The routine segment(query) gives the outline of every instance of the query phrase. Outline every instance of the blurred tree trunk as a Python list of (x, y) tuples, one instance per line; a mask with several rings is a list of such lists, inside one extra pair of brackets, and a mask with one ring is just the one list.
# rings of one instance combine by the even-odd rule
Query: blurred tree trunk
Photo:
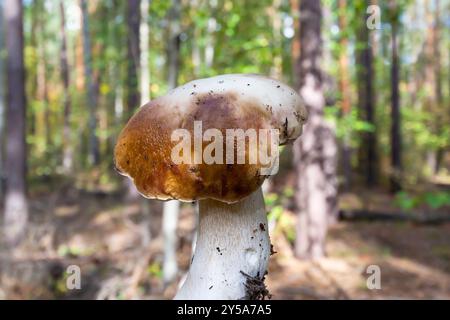
[[(347, 52), (348, 48), (348, 25), (346, 17), (347, 13), (347, 0), (339, 0), (338, 4), (339, 10), (339, 19), (340, 41), (339, 71), (340, 75), (339, 82), (341, 97), (340, 105), (343, 118), (344, 117), (348, 116), (351, 110), (351, 103), (350, 92), (348, 54)], [(347, 191), (351, 186), (352, 180), (351, 155), (350, 138), (350, 128), (347, 128), (345, 136), (343, 137), (342, 152), (342, 160), (343, 172), (345, 181), (344, 186)]]
[[(444, 115), (443, 106), (444, 102), (442, 90), (441, 61), (441, 55), (440, 48), (441, 38), (440, 40), (441, 27), (440, 10), (442, 9), (440, 4), (440, 0), (434, 0), (434, 21), (432, 29), (433, 47), (432, 45), (433, 54), (434, 78), (434, 93), (436, 101), (436, 114), (438, 115), (436, 119), (437, 132), (440, 136), (444, 125), (442, 120), (444, 117), (439, 115)], [(434, 167), (431, 168), (433, 173), (437, 174), (439, 170), (442, 159), (443, 153), (442, 147), (438, 147), (436, 151), (435, 159), (436, 158)]]
[[(180, 206), (180, 202), (175, 200), (164, 202), (163, 211), (162, 229), (164, 241), (163, 281), (166, 286), (176, 279), (178, 271), (178, 266), (176, 258), (177, 239), (176, 232)], [(180, 0), (172, 0), (172, 6), (169, 13), (169, 40), (167, 53), (168, 55), (168, 82), (169, 90), (175, 88), (178, 83), (178, 77), (180, 65), (179, 57), (180, 51), (180, 35), (181, 31), (180, 20)]]
[[(118, 128), (122, 126), (124, 116), (124, 112), (123, 97), (124, 99), (123, 90), (122, 74), (119, 60), (123, 59), (122, 49), (121, 51), (122, 45), (123, 34), (121, 31), (121, 25), (114, 25), (110, 33), (111, 38), (110, 41), (113, 45), (114, 50), (118, 52), (118, 59), (115, 60), (111, 68), (110, 73), (113, 78), (112, 85), (114, 89), (114, 112), (113, 126)], [(111, 19), (117, 19), (121, 14), (122, 9), (120, 3), (119, 5), (119, 0), (113, 0), (113, 6), (114, 10)], [(112, 144), (113, 146), (115, 143), (115, 137)]]
[[(375, 76), (373, 64), (373, 53), (371, 43), (370, 31), (366, 24), (368, 16), (365, 12), (367, 6), (371, 5), (374, 0), (366, 0), (366, 6), (363, 7), (364, 12), (361, 12), (362, 19), (359, 24), (359, 32), (357, 33), (359, 49), (357, 51), (357, 61), (358, 67), (357, 71), (358, 101), (360, 117), (361, 119), (375, 127), (375, 98), (373, 85)], [(360, 169), (365, 178), (366, 186), (373, 187), (377, 181), (377, 154), (376, 150), (377, 146), (376, 131), (363, 132), (362, 144), (360, 148)]]
[(127, 3), (127, 25), (128, 29), (127, 46), (127, 61), (128, 65), (127, 74), (127, 97), (126, 114), (127, 120), (139, 106), (140, 98), (139, 90), (138, 69), (140, 62), (140, 0), (129, 0)]
[(217, 26), (217, 21), (215, 17), (217, 10), (217, 1), (207, 1), (207, 5), (211, 13), (208, 19), (207, 24), (207, 33), (204, 58), (205, 60), (205, 65), (207, 69), (211, 68), (213, 66), (215, 51), (215, 34)]
[[(39, 10), (36, 9), (38, 5), (35, 0), (31, 6), (31, 23), (30, 30), (33, 35), (37, 34), (38, 29), (37, 24), (38, 26), (39, 14)], [(36, 136), (37, 122), (36, 112), (30, 112), (27, 125), (27, 134), (31, 134), (32, 136)], [(36, 91), (37, 93), (37, 83), (38, 81), (37, 76), (33, 76), (32, 89), (31, 91), (34, 96), (37, 96)], [(30, 45), (35, 51), (38, 46), (37, 43), (37, 37), (31, 37), (30, 41)], [(35, 152), (35, 150), (30, 150), (30, 152)]]
[(395, 193), (401, 189), (401, 183), (402, 163), (401, 159), (402, 155), (401, 128), (400, 102), (399, 83), (399, 72), (400, 72), (398, 47), (398, 16), (399, 14), (397, 5), (394, 1), (390, 1), (389, 3), (392, 16), (391, 19), (391, 53), (392, 57), (391, 66), (391, 139), (391, 175), (390, 180), (391, 188), (391, 192)]
[(140, 60), (140, 71), (141, 103), (139, 104), (143, 105), (151, 100), (150, 87), (151, 82), (150, 79), (149, 52), (149, 38), (150, 34), (149, 25), (149, 12), (150, 0), (141, 0), (141, 12), (140, 35), (140, 53), (141, 51)]
[[(200, 47), (198, 41), (201, 37), (201, 29), (196, 25), (194, 26), (193, 35), (193, 41), (191, 41), (192, 51), (193, 77), (194, 75), (194, 78), (200, 77), (199, 76), (201, 72), (201, 58)], [(197, 17), (195, 15), (199, 10), (199, 0), (192, 0), (190, 3), (190, 7), (191, 13), (193, 17)]]
[[(151, 98), (150, 85), (151, 85), (150, 78), (149, 53), (149, 42), (150, 38), (149, 21), (149, 16), (150, 0), (141, 0), (140, 9), (140, 75), (140, 104), (141, 106), (149, 102)], [(145, 248), (149, 244), (152, 236), (151, 233), (151, 213), (148, 199), (142, 198), (141, 201), (141, 207), (144, 218), (143, 217), (142, 230), (142, 243)]]
[(322, 20), (322, 12), (321, 1), (313, 0), (302, 0), (300, 4), (300, 42), (301, 46), (299, 62), (300, 70), (300, 94), (306, 103), (309, 113), (309, 118), (302, 135), (294, 145), (294, 156), (297, 179), (297, 185), (295, 198), (298, 211), (297, 236), (295, 246), (296, 256), (300, 258), (318, 258), (325, 255), (325, 239), (328, 225), (331, 219), (336, 213), (336, 198), (337, 194), (336, 185), (336, 143), (333, 129), (325, 121), (324, 116), (325, 98), (323, 92), (323, 74), (320, 66), (322, 55), (321, 24)]
[(293, 17), (294, 21), (293, 25), (294, 27), (294, 36), (292, 40), (291, 51), (293, 71), (293, 83), (295, 88), (299, 88), (299, 79), (300, 69), (299, 63), (300, 49), (301, 43), (300, 45), (299, 29), (300, 31), (299, 22), (300, 13), (299, 8), (299, 0), (290, 0), (290, 4)]
[[(425, 111), (431, 114), (438, 114), (437, 101), (437, 96), (435, 64), (437, 63), (435, 55), (436, 44), (435, 25), (434, 16), (431, 7), (432, 1), (426, 0), (424, 3), (427, 27), (427, 33), (424, 52), (425, 58), (425, 86), (427, 86), (428, 92), (425, 102)], [(430, 147), (426, 155), (426, 162), (430, 173), (433, 174), (437, 165), (436, 148)], [(434, 134), (438, 134), (437, 119), (433, 117), (428, 124), (430, 131)]]
[(281, 79), (282, 73), (282, 50), (283, 46), (282, 41), (283, 41), (282, 36), (282, 22), (280, 10), (281, 5), (280, 0), (273, 0), (272, 5), (268, 8), (270, 18), (272, 23), (272, 29), (273, 39), (272, 43), (276, 49), (273, 56), (272, 65), (270, 72), (270, 76), (276, 79)]
[(45, 154), (48, 156), (51, 136), (49, 119), (50, 115), (48, 94), (47, 71), (47, 43), (44, 16), (45, 9), (43, 0), (36, 3), (37, 9), (36, 34), (38, 43), (37, 44), (37, 54), (39, 61), (37, 65), (37, 100), (42, 103), (42, 108), (40, 108), (38, 115), (38, 136), (41, 136), (45, 137), (43, 148), (44, 149), (38, 148), (38, 150), (43, 152), (39, 155)]
[(180, 65), (180, 59), (179, 55), (180, 47), (180, 36), (181, 32), (180, 19), (180, 0), (172, 0), (172, 7), (169, 13), (169, 35), (167, 52), (168, 58), (168, 84), (169, 90), (175, 88), (178, 84), (178, 80)]
[(4, 146), (5, 136), (4, 138), (5, 111), (4, 80), (4, 31), (3, 8), (3, 2), (0, 2), (0, 201), (3, 201), (4, 189), (3, 181), (4, 177), (4, 164), (3, 162)]
[(7, 138), (5, 171), (7, 175), (4, 214), (4, 234), (6, 243), (10, 246), (16, 246), (24, 235), (28, 220), (28, 207), (26, 193), (26, 142), (25, 138), (26, 116), (25, 79), (24, 54), (23, 21), (23, 13), (22, 2), (19, 0), (6, 0), (4, 9), (7, 28), (6, 29), (7, 66), (8, 88), (7, 108), (8, 140)]
[(96, 165), (100, 164), (100, 156), (99, 143), (96, 130), (97, 130), (97, 91), (94, 79), (93, 80), (92, 63), (92, 58), (90, 34), (89, 20), (89, 16), (87, 2), (86, 0), (80, 0), (81, 4), (83, 37), (83, 53), (84, 61), (85, 83), (87, 91), (87, 99), (89, 110), (89, 132), (88, 155), (88, 163)]
[[(127, 27), (128, 31), (127, 42), (127, 77), (126, 83), (127, 89), (125, 117), (127, 121), (131, 117), (135, 109), (139, 107), (140, 100), (138, 74), (138, 67), (140, 63), (140, 0), (131, 0), (127, 2)], [(134, 201), (139, 197), (139, 193), (131, 180), (127, 179), (126, 181), (127, 187), (127, 193), (126, 197), (128, 201)]]
[(70, 120), (71, 110), (70, 87), (69, 69), (67, 53), (67, 44), (66, 25), (65, 10), (63, 0), (60, 0), (60, 12), (61, 20), (60, 24), (61, 42), (60, 62), (61, 70), (61, 76), (64, 88), (63, 99), (64, 108), (63, 125), (63, 157), (62, 161), (64, 170), (67, 173), (71, 173), (73, 164), (73, 150), (71, 138), (71, 131)]

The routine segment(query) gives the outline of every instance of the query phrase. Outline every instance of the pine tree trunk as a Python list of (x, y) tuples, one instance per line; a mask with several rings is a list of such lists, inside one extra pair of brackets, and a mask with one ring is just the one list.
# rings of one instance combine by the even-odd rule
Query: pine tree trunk
[(280, 0), (274, 0), (268, 11), (269, 11), (269, 16), (271, 20), (272, 24), (272, 29), (273, 39), (272, 43), (275, 47), (280, 49), (279, 50), (275, 50), (272, 62), (272, 66), (270, 72), (270, 76), (276, 79), (280, 79), (282, 75), (282, 52), (281, 48), (283, 47), (282, 38), (282, 18), (280, 14), (280, 4), (281, 6)]
[[(358, 71), (357, 69), (358, 89), (358, 101), (360, 118), (375, 127), (375, 97), (373, 85), (375, 74), (373, 66), (373, 53), (371, 45), (372, 41), (370, 37), (370, 30), (366, 27), (366, 23), (368, 16), (365, 12), (361, 12), (362, 18), (360, 24), (360, 30), (358, 33), (358, 44), (361, 48), (357, 51)], [(363, 133), (362, 143), (360, 149), (360, 155), (359, 160), (361, 173), (364, 177), (366, 186), (371, 187), (375, 186), (377, 182), (377, 145), (376, 132), (371, 131)], [(367, 7), (372, 4), (374, 0), (366, 0)]]
[[(349, 77), (349, 67), (347, 51), (348, 45), (348, 37), (346, 34), (348, 26), (346, 17), (347, 1), (345, 0), (339, 0), (339, 27), (341, 35), (340, 36), (340, 52), (339, 63), (340, 73), (339, 84), (341, 96), (341, 108), (342, 116), (344, 117), (348, 116), (351, 110), (350, 88)], [(351, 154), (352, 151), (350, 145), (350, 132), (349, 130), (343, 138), (342, 151), (342, 165), (345, 182), (344, 186), (346, 190), (350, 189), (352, 181)]]
[(139, 106), (140, 101), (138, 73), (138, 67), (140, 63), (140, 0), (128, 0), (127, 24), (128, 28), (127, 47), (127, 60), (128, 64), (127, 77), (127, 88), (128, 92), (127, 97), (126, 115), (128, 119)]
[[(5, 84), (4, 79), (4, 28), (0, 28), (0, 201), (4, 200), (3, 199), (4, 193), (4, 186), (3, 182), (4, 176), (4, 168), (3, 157), (4, 151), (3, 149), (5, 137), (4, 136), (5, 130), (4, 132), (5, 118), (5, 107), (4, 84)], [(0, 2), (0, 26), (4, 26), (3, 13), (3, 2)]]
[(96, 131), (97, 129), (97, 92), (94, 79), (93, 80), (92, 63), (92, 56), (90, 35), (89, 18), (87, 0), (80, 0), (81, 4), (82, 16), (83, 42), (83, 47), (84, 67), (88, 106), (89, 110), (89, 132), (88, 155), (88, 160), (89, 164), (99, 165), (100, 160), (99, 142)]
[[(198, 78), (201, 72), (201, 60), (200, 47), (198, 41), (196, 40), (201, 38), (201, 32), (200, 27), (196, 26), (193, 31), (194, 35), (193, 36), (195, 40), (191, 42), (192, 50), (193, 77)], [(198, 12), (199, 8), (199, 0), (192, 0), (190, 3), (191, 10), (195, 13)]]
[(319, 258), (325, 255), (325, 239), (330, 218), (335, 215), (337, 206), (336, 169), (336, 143), (333, 129), (325, 122), (324, 115), (325, 100), (323, 92), (323, 77), (320, 65), (322, 54), (321, 30), (322, 14), (321, 2), (316, 0), (302, 0), (300, 6), (300, 42), (301, 46), (299, 62), (300, 70), (300, 93), (306, 103), (309, 113), (309, 117), (302, 136), (294, 145), (294, 156), (297, 178), (297, 189), (295, 197), (298, 211), (297, 237), (295, 247), (296, 256), (300, 258)]
[(293, 83), (296, 89), (299, 87), (299, 82), (300, 68), (299, 64), (300, 48), (301, 48), (299, 32), (300, 29), (299, 24), (300, 11), (299, 10), (300, 7), (299, 2), (301, 0), (290, 0), (290, 4), (292, 13), (294, 20), (293, 27), (294, 25), (294, 37), (292, 40), (291, 52), (292, 60), (291, 62), (293, 67)]
[(61, 36), (61, 49), (60, 56), (61, 76), (64, 88), (63, 99), (64, 108), (63, 117), (63, 157), (62, 161), (64, 170), (67, 173), (71, 173), (73, 164), (73, 150), (71, 138), (71, 129), (70, 122), (71, 110), (70, 87), (69, 68), (68, 61), (67, 44), (65, 10), (63, 1), (60, 0), (60, 8), (61, 24), (60, 28)]
[(398, 192), (401, 188), (401, 174), (402, 170), (401, 151), (400, 112), (399, 78), (399, 66), (397, 28), (398, 28), (397, 21), (393, 21), (391, 25), (391, 48), (392, 52), (391, 73), (391, 171), (391, 192)]
[(180, 0), (172, 0), (172, 7), (169, 14), (170, 23), (169, 30), (168, 57), (168, 84), (169, 90), (176, 87), (178, 84), (178, 78), (180, 66), (180, 60), (179, 56), (180, 46), (180, 35), (181, 31), (180, 22)]
[[(437, 113), (436, 123), (438, 135), (439, 133), (440, 135), (445, 125), (442, 121), (443, 117), (438, 115), (444, 114), (443, 106), (444, 102), (442, 88), (441, 62), (440, 41), (441, 22), (440, 15), (441, 6), (440, 5), (440, 0), (435, 0), (434, 25), (432, 34), (433, 36), (433, 50), (434, 64), (433, 62), (434, 70), (434, 75), (435, 85), (434, 83), (436, 101)], [(436, 151), (436, 163), (432, 170), (433, 174), (437, 174), (439, 170), (443, 154), (443, 150), (441, 146)]]
[(37, 100), (42, 103), (42, 108), (38, 114), (38, 136), (41, 136), (45, 137), (43, 149), (38, 149), (39, 156), (48, 156), (50, 144), (49, 104), (47, 77), (47, 48), (46, 33), (43, 14), (45, 10), (43, 1), (36, 3), (37, 19), (36, 23), (37, 35), (37, 52), (39, 63), (37, 66)]
[(25, 80), (24, 53), (23, 22), (23, 10), (21, 0), (5, 0), (4, 5), (6, 25), (7, 70), (8, 82), (7, 113), (8, 135), (6, 150), (6, 155), (5, 172), (7, 173), (4, 216), (4, 234), (6, 242), (9, 246), (17, 245), (24, 235), (28, 220), (28, 207), (26, 193), (26, 143), (25, 139), (26, 113)]

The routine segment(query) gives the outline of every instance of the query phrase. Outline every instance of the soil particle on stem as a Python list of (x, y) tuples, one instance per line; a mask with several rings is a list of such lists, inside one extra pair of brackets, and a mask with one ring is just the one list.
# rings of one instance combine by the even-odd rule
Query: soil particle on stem
[(272, 255), (278, 252), (274, 250), (273, 244), (271, 244), (270, 247), (270, 255)]
[(264, 282), (265, 280), (265, 274), (261, 279), (259, 276), (253, 277), (249, 275), (242, 271), (239, 272), (246, 278), (244, 285), (246, 290), (245, 296), (240, 299), (243, 300), (260, 300), (271, 299), (272, 295), (269, 292)]

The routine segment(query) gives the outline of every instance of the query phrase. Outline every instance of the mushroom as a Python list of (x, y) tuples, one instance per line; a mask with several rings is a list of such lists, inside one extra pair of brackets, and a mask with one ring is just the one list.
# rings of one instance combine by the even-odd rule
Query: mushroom
[[(164, 200), (176, 199), (187, 202), (198, 201), (199, 220), (197, 241), (189, 272), (175, 299), (241, 299), (264, 298), (267, 292), (263, 281), (267, 271), (271, 247), (268, 231), (267, 216), (261, 186), (266, 177), (273, 172), (274, 163), (267, 172), (267, 163), (249, 161), (251, 152), (268, 152), (267, 146), (259, 144), (254, 148), (239, 148), (239, 141), (229, 145), (225, 143), (226, 139), (213, 138), (218, 146), (231, 146), (231, 153), (214, 154), (223, 162), (205, 163), (201, 153), (212, 140), (201, 140), (200, 144), (182, 152), (190, 161), (184, 162), (174, 161), (173, 151), (179, 143), (172, 134), (178, 130), (190, 134), (198, 139), (197, 122), (201, 123), (203, 132), (227, 134), (229, 129), (256, 130), (265, 129), (279, 132), (276, 142), (281, 145), (293, 141), (300, 135), (308, 114), (299, 95), (291, 88), (279, 81), (258, 75), (240, 74), (229, 74), (193, 81), (169, 91), (166, 95), (151, 101), (140, 108), (121, 132), (115, 148), (115, 165), (118, 172), (132, 179), (139, 192), (146, 198)], [(239, 158), (239, 154), (244, 155), (245, 163), (230, 163), (228, 156)], [(200, 146), (202, 151), (196, 150)]]

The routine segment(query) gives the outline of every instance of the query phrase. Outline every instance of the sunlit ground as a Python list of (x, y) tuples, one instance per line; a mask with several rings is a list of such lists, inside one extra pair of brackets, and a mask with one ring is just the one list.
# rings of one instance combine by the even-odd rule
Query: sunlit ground
[[(31, 201), (31, 222), (27, 239), (14, 258), (2, 253), (0, 298), (20, 299), (27, 298), (92, 299), (163, 299), (172, 298), (177, 288), (176, 282), (164, 288), (161, 270), (163, 243), (160, 233), (161, 203), (151, 202), (153, 240), (145, 250), (141, 247), (140, 202), (125, 203), (114, 193), (90, 193), (69, 189), (61, 189), (58, 193), (35, 195)], [(275, 299), (306, 299), (427, 298), (450, 299), (450, 223), (435, 225), (426, 225), (409, 222), (339, 222), (330, 229), (327, 245), (328, 257), (311, 263), (294, 259), (292, 233), (295, 223), (295, 214), (284, 208), (283, 218), (272, 224), (271, 237), (276, 253), (272, 256), (266, 283)], [(179, 280), (183, 277), (189, 265), (194, 225), (193, 205), (185, 204), (179, 222), (178, 262), (180, 267)], [(71, 264), (80, 265), (82, 275), (82, 290), (66, 290), (64, 271)], [(369, 290), (366, 285), (368, 275), (365, 271), (369, 265), (381, 266), (381, 290)], [(370, 205), (375, 209), (382, 204), (384, 210), (390, 207), (391, 196), (371, 193)], [(341, 206), (357, 206), (364, 201), (364, 196), (348, 193), (341, 198)], [(290, 200), (286, 199), (283, 203), (290, 207)]]

